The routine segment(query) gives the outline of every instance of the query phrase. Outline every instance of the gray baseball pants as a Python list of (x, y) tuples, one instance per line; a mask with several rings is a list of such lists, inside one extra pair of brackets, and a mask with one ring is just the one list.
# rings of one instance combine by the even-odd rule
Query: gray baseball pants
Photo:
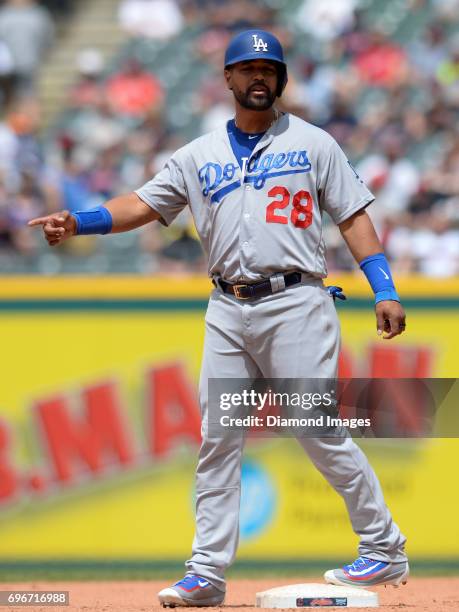
[[(191, 559), (186, 562), (187, 572), (205, 577), (218, 589), (225, 590), (224, 573), (235, 557), (239, 535), (239, 515), (241, 484), (241, 461), (244, 443), (243, 436), (210, 437), (207, 433), (209, 378), (336, 378), (340, 335), (339, 323), (334, 304), (321, 280), (304, 276), (301, 285), (288, 288), (284, 291), (253, 301), (241, 301), (216, 289), (212, 293), (205, 319), (206, 328), (203, 360), (200, 381), (200, 401), (202, 417), (202, 441), (196, 473), (196, 529)], [(360, 539), (359, 554), (378, 560), (400, 562), (406, 560), (404, 545), (406, 540), (393, 520), (384, 500), (379, 482), (365, 455), (349, 436), (320, 438), (298, 438), (300, 443), (315, 466), (345, 501), (353, 529)]]

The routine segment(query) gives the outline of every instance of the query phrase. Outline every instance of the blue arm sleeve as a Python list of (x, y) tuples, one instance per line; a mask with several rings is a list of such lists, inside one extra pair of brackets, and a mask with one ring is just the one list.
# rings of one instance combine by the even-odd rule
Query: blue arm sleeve
[(391, 273), (388, 262), (383, 252), (369, 256), (360, 262), (360, 267), (366, 276), (375, 294), (375, 303), (385, 300), (401, 301), (395, 289)]
[(76, 220), (77, 227), (76, 234), (78, 235), (101, 234), (107, 234), (111, 232), (112, 226), (112, 216), (108, 209), (104, 207), (100, 207), (86, 211), (78, 211), (71, 214)]

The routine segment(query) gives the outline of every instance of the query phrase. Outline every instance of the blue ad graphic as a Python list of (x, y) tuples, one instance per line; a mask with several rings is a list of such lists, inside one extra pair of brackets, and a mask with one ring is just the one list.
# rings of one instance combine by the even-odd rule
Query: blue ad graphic
[(241, 483), (240, 533), (241, 540), (247, 540), (259, 535), (269, 526), (274, 517), (276, 506), (276, 500), (277, 496), (274, 484), (268, 472), (258, 464), (252, 461), (247, 461), (242, 464)]

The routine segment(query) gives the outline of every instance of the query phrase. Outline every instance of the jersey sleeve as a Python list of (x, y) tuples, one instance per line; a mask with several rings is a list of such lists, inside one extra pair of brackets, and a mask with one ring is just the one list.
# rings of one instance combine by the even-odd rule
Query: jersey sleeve
[(320, 207), (328, 213), (336, 224), (343, 222), (359, 210), (366, 207), (375, 199), (355, 170), (338, 144), (332, 138), (331, 145), (325, 155), (319, 171), (318, 189)]
[(139, 198), (161, 215), (160, 222), (164, 225), (169, 226), (180, 212), (184, 209), (188, 202), (187, 192), (183, 175), (179, 162), (175, 154), (160, 172), (151, 180), (135, 191)]

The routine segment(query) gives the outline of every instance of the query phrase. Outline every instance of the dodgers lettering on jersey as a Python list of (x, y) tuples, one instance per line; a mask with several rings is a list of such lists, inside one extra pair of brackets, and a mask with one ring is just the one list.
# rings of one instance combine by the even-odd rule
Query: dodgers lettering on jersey
[[(242, 180), (245, 183), (252, 183), (256, 190), (262, 189), (268, 180), (276, 177), (307, 172), (312, 168), (307, 156), (307, 152), (303, 150), (264, 154), (260, 151), (253, 155), (246, 166), (246, 171)], [(199, 171), (199, 176), (202, 186), (202, 192), (204, 196), (211, 194), (211, 202), (219, 202), (227, 194), (241, 186), (241, 178), (234, 179), (240, 165), (230, 162), (222, 168), (219, 164), (208, 162)]]
[(319, 277), (327, 276), (323, 236), (322, 215), (325, 210), (337, 225), (373, 201), (374, 197), (357, 174), (334, 139), (324, 131), (290, 114), (283, 114), (259, 140), (246, 166), (241, 169), (234, 155), (225, 126), (192, 141), (174, 154), (163, 170), (136, 192), (138, 196), (160, 214), (164, 224), (169, 225), (186, 205), (190, 206), (198, 234), (208, 258), (209, 276), (217, 275), (229, 282), (260, 280), (278, 272), (300, 270)]

